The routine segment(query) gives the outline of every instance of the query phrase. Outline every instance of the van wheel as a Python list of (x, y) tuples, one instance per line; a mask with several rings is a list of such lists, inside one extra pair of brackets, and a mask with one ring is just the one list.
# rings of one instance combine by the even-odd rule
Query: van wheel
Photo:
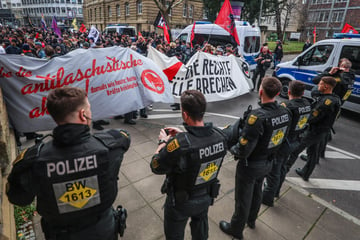
[(290, 80), (288, 79), (280, 79), (280, 80), (282, 84), (282, 88), (280, 92), (280, 97), (288, 99), (286, 98), (288, 98), (288, 94), (289, 84)]

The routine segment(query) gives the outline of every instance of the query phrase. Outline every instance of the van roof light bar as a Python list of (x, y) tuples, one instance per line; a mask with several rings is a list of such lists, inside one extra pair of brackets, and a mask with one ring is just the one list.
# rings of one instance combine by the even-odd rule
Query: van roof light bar
[(360, 38), (360, 34), (348, 33), (334, 33), (333, 38), (337, 39), (352, 38)]

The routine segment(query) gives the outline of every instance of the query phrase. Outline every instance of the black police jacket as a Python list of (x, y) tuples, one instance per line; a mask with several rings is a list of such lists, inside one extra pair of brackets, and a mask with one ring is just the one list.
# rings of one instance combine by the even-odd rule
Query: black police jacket
[(225, 136), (222, 134), (221, 130), (213, 128), (212, 123), (206, 123), (204, 127), (198, 127), (185, 125), (187, 132), (178, 133), (175, 137), (170, 139), (165, 146), (159, 153), (154, 155), (150, 164), (152, 171), (156, 174), (167, 174), (171, 179), (171, 183), (174, 188), (174, 191), (179, 191), (183, 190), (189, 193), (199, 188), (203, 188), (216, 181), (223, 159), (226, 154), (227, 148)]
[(292, 122), (289, 131), (288, 138), (292, 141), (294, 141), (298, 139), (300, 134), (304, 131), (307, 125), (307, 123), (311, 113), (311, 103), (305, 98), (297, 98), (299, 99), (294, 99), (286, 101), (282, 103), (281, 104), (290, 110), (292, 114)]
[(91, 136), (89, 126), (80, 124), (67, 124), (56, 127), (53, 132), (54, 140), (46, 143), (37, 145), (21, 153), (14, 163), (13, 168), (8, 178), (7, 194), (10, 202), (17, 205), (26, 205), (31, 203), (36, 195), (37, 199), (37, 210), (47, 223), (58, 227), (72, 226), (89, 221), (99, 215), (106, 209), (112, 206), (117, 194), (117, 181), (119, 169), (123, 158), (123, 154), (128, 150), (130, 143), (130, 136), (124, 130), (111, 130)]
[(312, 110), (311, 115), (308, 121), (310, 126), (310, 130), (319, 133), (329, 131), (333, 125), (336, 119), (340, 109), (341, 103), (340, 99), (337, 95), (333, 93), (334, 94), (321, 94), (316, 98), (316, 102)]
[(272, 103), (259, 104), (260, 108), (251, 111), (246, 120), (246, 123), (242, 131), (239, 139), (239, 143), (230, 150), (242, 161), (246, 160), (247, 164), (272, 160), (271, 157), (279, 148), (287, 136), (291, 122), (291, 112), (287, 109), (276, 102), (270, 102)]

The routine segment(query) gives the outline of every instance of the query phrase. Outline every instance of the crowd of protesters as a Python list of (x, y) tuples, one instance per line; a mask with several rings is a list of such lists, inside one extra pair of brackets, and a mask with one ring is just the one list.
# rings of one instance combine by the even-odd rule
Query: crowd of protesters
[(150, 45), (169, 57), (175, 56), (181, 61), (185, 63), (198, 51), (202, 51), (216, 55), (228, 55), (232, 54), (239, 56), (236, 49), (230, 44), (223, 46), (214, 46), (206, 42), (201, 45), (197, 44), (192, 46), (184, 41), (178, 39), (173, 42), (167, 43), (164, 39), (163, 35), (158, 34), (154, 32), (143, 32), (136, 37), (131, 37), (127, 35), (121, 35), (117, 33), (107, 34), (101, 34), (98, 40), (94, 43), (94, 38), (88, 37), (88, 33), (63, 31), (61, 36), (57, 36), (51, 29), (46, 30), (38, 28), (22, 27), (24, 28), (13, 29), (9, 27), (3, 26), (0, 28), (1, 32), (0, 37), (0, 54), (18, 54), (45, 59), (49, 59), (63, 55), (73, 50), (80, 48), (99, 48), (117, 46), (124, 47), (128, 47), (143, 55), (147, 56), (148, 46)]

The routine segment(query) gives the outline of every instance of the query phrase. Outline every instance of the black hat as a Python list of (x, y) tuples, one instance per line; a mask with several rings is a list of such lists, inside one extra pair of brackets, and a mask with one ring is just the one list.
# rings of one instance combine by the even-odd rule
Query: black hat
[(30, 48), (28, 44), (23, 44), (23, 45), (22, 49), (27, 51), (31, 49)]

